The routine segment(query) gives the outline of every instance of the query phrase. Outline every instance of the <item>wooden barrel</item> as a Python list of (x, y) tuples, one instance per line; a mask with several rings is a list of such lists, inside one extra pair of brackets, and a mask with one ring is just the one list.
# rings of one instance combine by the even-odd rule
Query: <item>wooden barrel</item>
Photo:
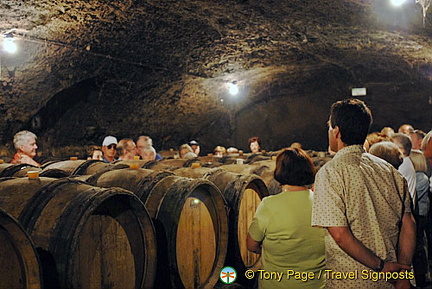
[(274, 178), (275, 160), (263, 160), (261, 161), (257, 161), (250, 164), (245, 164), (237, 165), (239, 164), (224, 165), (219, 168), (221, 168), (231, 172), (243, 174), (254, 174), (260, 176), (266, 185), (268, 189), (270, 195), (280, 194), (281, 190), (281, 186)]
[(167, 170), (171, 170), (176, 169), (182, 167), (192, 167), (196, 162), (202, 167), (216, 167), (222, 165), (221, 161), (220, 163), (221, 158), (213, 156), (204, 156), (191, 159), (167, 159), (156, 161), (151, 162), (146, 164), (144, 168), (159, 170), (163, 169)]
[(246, 159), (244, 163), (251, 164), (260, 161), (267, 160), (271, 160), (271, 157), (267, 154), (259, 153), (255, 153), (257, 154), (250, 154), (247, 159)]
[(13, 164), (9, 163), (1, 163), (0, 166), (0, 176), (4, 170), (12, 166), (14, 166)]
[(174, 159), (174, 158), (179, 156), (179, 152), (178, 151), (171, 148), (172, 149), (166, 150), (162, 150), (158, 152), (163, 158), (164, 159)]
[(87, 180), (90, 184), (102, 187), (119, 187), (130, 191), (140, 198), (148, 191), (151, 190), (154, 185), (162, 179), (173, 174), (172, 172), (164, 171), (158, 171), (139, 168), (137, 169), (123, 168), (113, 170), (109, 170), (97, 173)]
[(116, 165), (120, 165), (120, 164), (124, 165), (125, 169), (127, 167), (129, 167), (134, 164), (141, 168), (144, 167), (145, 164), (149, 162), (150, 161), (140, 160), (118, 160), (113, 163)]
[[(257, 161), (250, 164), (240, 165), (233, 164), (231, 165), (224, 165), (220, 167), (228, 171), (245, 174), (255, 174), (259, 176), (263, 179), (267, 186), (271, 195), (277, 194), (281, 192), (281, 187), (279, 183), (274, 179), (274, 172), (276, 164), (275, 160), (260, 160), (262, 161)], [(312, 157), (312, 161), (317, 171), (326, 163), (332, 159), (332, 157), (327, 155), (325, 156), (318, 156)]]
[(213, 156), (215, 155), (209, 154), (208, 156), (204, 156), (198, 157), (199, 162), (201, 167), (211, 167), (209, 168), (217, 167), (223, 164), (222, 159), (224, 158)]
[(144, 203), (155, 224), (158, 243), (158, 270), (154, 288), (212, 288), (218, 280), (226, 255), (228, 239), (228, 224), (224, 199), (216, 186), (212, 183), (204, 179), (194, 179), (175, 176), (165, 171), (156, 171), (141, 169), (133, 170), (127, 169), (106, 172), (97, 179), (97, 186), (118, 186), (126, 188), (135, 189), (136, 193)]
[(149, 162), (145, 165), (144, 164), (143, 168), (157, 170), (171, 170), (176, 169), (182, 167), (189, 167), (193, 164), (191, 163), (199, 162), (199, 158), (195, 158), (191, 159), (165, 159), (157, 161)]
[(20, 289), (37, 289), (42, 288), (42, 277), (39, 260), (37, 255), (36, 250), (30, 237), (16, 219), (1, 209), (0, 210), (0, 277), (0, 289), (9, 289), (13, 288)]
[(44, 166), (40, 176), (51, 177), (60, 177), (82, 175), (90, 175), (94, 174), (99, 171), (105, 169), (115, 166), (114, 164), (110, 163), (106, 163), (102, 161), (96, 160), (66, 160), (64, 161), (52, 162)]
[(85, 160), (65, 160), (63, 161), (51, 162), (43, 167), (43, 171), (42, 171), (41, 175), (45, 175), (47, 171), (56, 170), (60, 170), (64, 172), (65, 174), (70, 176), (76, 169), (84, 164), (89, 163)]
[(244, 163), (245, 162), (247, 161), (249, 155), (247, 154), (241, 154), (243, 155), (235, 154), (231, 154), (224, 156), (220, 159), (220, 163), (227, 165), (228, 164), (233, 164), (237, 163), (237, 160), (242, 159)]
[(0, 177), (23, 177), (27, 176), (27, 172), (30, 171), (41, 171), (41, 168), (32, 165), (26, 164), (18, 164), (2, 163), (4, 164), (0, 164)]
[(90, 289), (109, 288), (152, 288), (155, 276), (156, 244), (153, 224), (142, 202), (131, 192), (118, 188), (100, 188), (72, 179), (55, 179), (42, 177), (38, 179), (18, 178), (0, 182), (0, 207), (16, 218), (30, 235), (38, 249), (43, 271), (44, 288), (86, 288)]
[(256, 210), (262, 198), (269, 195), (268, 189), (263, 181), (259, 176), (252, 174), (240, 174), (229, 172), (220, 168), (211, 169), (205, 168), (184, 168), (173, 171), (176, 175), (194, 177), (202, 177), (214, 183), (221, 191), (229, 206), (229, 238), (228, 251), (225, 265), (235, 267), (240, 278), (243, 278), (244, 272), (248, 269), (256, 270), (260, 265), (260, 255), (250, 252), (247, 248), (246, 242), (248, 231)]

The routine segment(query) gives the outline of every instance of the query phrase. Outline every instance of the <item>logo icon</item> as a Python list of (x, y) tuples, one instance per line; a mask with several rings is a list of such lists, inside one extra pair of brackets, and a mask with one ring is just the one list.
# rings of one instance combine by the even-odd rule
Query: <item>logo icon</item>
[(223, 267), (220, 273), (220, 279), (223, 283), (227, 284), (231, 284), (235, 281), (237, 277), (237, 273), (235, 269), (231, 267)]

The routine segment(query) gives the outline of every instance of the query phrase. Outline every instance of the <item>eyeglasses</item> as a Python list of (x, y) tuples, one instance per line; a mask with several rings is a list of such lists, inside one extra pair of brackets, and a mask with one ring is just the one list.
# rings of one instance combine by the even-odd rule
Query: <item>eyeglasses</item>
[(107, 148), (110, 149), (116, 149), (116, 145), (114, 144), (110, 144), (112, 145), (108, 145)]

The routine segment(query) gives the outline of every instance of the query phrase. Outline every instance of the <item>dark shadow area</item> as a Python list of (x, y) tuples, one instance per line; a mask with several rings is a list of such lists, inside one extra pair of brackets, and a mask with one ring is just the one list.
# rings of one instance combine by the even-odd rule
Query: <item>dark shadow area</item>
[(41, 134), (51, 128), (65, 115), (67, 111), (74, 109), (80, 102), (86, 102), (91, 92), (97, 90), (97, 86), (94, 79), (88, 79), (75, 84), (69, 88), (62, 91), (53, 96), (30, 120), (26, 127), (28, 129), (37, 134)]
[(51, 253), (39, 247), (36, 250), (38, 254), (39, 258), (41, 262), (43, 282), (43, 288), (46, 289), (56, 289), (60, 288), (59, 276), (57, 270), (56, 263)]

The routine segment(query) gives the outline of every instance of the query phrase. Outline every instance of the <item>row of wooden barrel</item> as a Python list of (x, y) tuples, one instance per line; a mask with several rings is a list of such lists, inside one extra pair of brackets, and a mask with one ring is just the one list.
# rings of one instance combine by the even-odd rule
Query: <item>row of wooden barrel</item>
[[(0, 253), (1, 264), (7, 264), (1, 288), (213, 288), (219, 278), (220, 270), (227, 265), (235, 267), (241, 280), (245, 270), (259, 267), (259, 256), (248, 252), (246, 248), (246, 237), (249, 224), (261, 199), (269, 194), (267, 183), (256, 174), (244, 172), (253, 170), (247, 165), (235, 165), (236, 169), (195, 166), (185, 167), (186, 160), (169, 160), (152, 164), (152, 169), (145, 168), (149, 163), (138, 161), (125, 161), (109, 164), (98, 161), (69, 160), (47, 164), (41, 168), (24, 165), (0, 164), (0, 206), (1, 210), (0, 233), (1, 246)], [(39, 177), (34, 179), (25, 177), (29, 171), (38, 171)], [(266, 167), (271, 170), (271, 162)]]
[[(13, 165), (5, 163), (0, 165), (0, 177), (21, 177), (26, 176), (28, 171), (38, 170), (40, 176), (57, 178), (84, 175), (92, 175), (116, 168), (127, 168), (131, 164), (136, 164), (136, 166), (144, 169), (173, 171), (182, 168), (200, 167), (205, 168), (220, 168), (232, 172), (242, 174), (252, 174), (260, 176), (269, 188), (270, 194), (276, 194), (280, 192), (279, 184), (273, 179), (273, 173), (275, 166), (274, 159), (267, 157), (259, 156), (261, 160), (257, 160), (240, 165), (236, 164), (237, 157), (223, 163), (219, 162), (221, 158), (211, 157), (203, 157), (186, 160), (184, 159), (167, 159), (156, 161), (150, 161), (148, 162), (140, 160), (126, 161), (119, 161), (108, 164), (100, 161), (92, 160), (69, 160), (46, 163), (42, 168), (39, 168), (24, 164), (17, 165)], [(317, 158), (313, 163), (322, 163), (327, 159)]]

